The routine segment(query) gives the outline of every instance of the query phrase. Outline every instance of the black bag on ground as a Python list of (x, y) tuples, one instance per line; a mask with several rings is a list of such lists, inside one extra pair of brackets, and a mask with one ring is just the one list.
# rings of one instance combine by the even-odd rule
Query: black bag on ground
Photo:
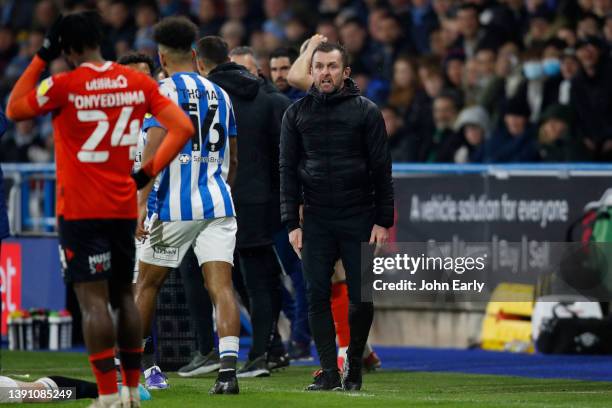
[[(536, 341), (536, 349), (540, 352), (546, 354), (612, 354), (612, 321), (608, 319), (586, 318), (579, 318), (574, 312), (567, 308), (567, 304), (562, 302), (553, 307), (553, 317), (543, 322), (540, 333)], [(564, 308), (572, 317), (558, 317), (557, 312), (557, 308)]]

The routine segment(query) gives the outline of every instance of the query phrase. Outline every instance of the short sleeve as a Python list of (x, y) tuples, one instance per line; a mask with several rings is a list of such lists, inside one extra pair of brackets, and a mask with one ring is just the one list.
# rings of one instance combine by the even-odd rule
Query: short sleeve
[(142, 129), (143, 132), (147, 132), (148, 129), (154, 127), (158, 127), (164, 129), (165, 129), (154, 116), (149, 113), (147, 113), (144, 118)]
[(229, 119), (228, 136), (231, 137), (236, 137), (237, 135), (237, 129), (234, 112), (233, 108), (230, 104), (230, 108), (229, 113), (230, 114)]

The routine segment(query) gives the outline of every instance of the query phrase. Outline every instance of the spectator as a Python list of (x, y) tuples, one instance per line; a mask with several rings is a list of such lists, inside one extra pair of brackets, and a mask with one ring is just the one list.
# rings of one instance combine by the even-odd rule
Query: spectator
[(51, 0), (41, 0), (36, 6), (34, 10), (34, 21), (33, 26), (38, 29), (44, 32), (49, 29), (59, 14), (59, 10), (55, 3)]
[(462, 88), (464, 75), (465, 63), (465, 57), (462, 53), (453, 52), (448, 54), (443, 63), (445, 83), (444, 87), (447, 89), (451, 89), (463, 96)]
[(381, 31), (382, 20), (390, 13), (387, 7), (382, 6), (378, 6), (370, 10), (368, 17), (368, 33), (371, 38), (378, 43), (382, 43), (382, 36), (381, 38), (382, 30)]
[(220, 35), (227, 44), (229, 49), (235, 48), (239, 46), (243, 43), (245, 37), (246, 31), (244, 25), (240, 21), (236, 20), (229, 20), (222, 25), (220, 29)]
[(225, 0), (226, 9), (225, 9), (227, 20), (241, 22), (246, 31), (246, 35), (250, 36), (254, 32), (260, 29), (261, 24), (261, 20), (260, 16), (257, 16), (252, 13), (250, 13), (248, 0)]
[(574, 48), (576, 44), (577, 40), (576, 32), (570, 28), (568, 27), (560, 27), (556, 34), (556, 38), (560, 39), (566, 43), (568, 47)]
[(279, 48), (270, 55), (270, 78), (279, 91), (293, 101), (297, 100), (305, 96), (305, 92), (290, 86), (287, 80), (289, 70), (297, 58), (298, 54), (294, 49), (288, 48)]
[(12, 29), (8, 26), (0, 27), (0, 74), (3, 74), (6, 67), (11, 61), (19, 52), (19, 48), (15, 40), (15, 35)]
[(500, 163), (521, 162), (530, 162), (537, 161), (539, 157), (537, 150), (533, 126), (529, 124), (530, 111), (528, 105), (518, 99), (514, 98), (509, 100), (506, 106), (503, 121), (494, 132), (491, 138), (485, 142), (484, 146), (480, 153), (475, 156), (475, 161), (480, 162)]
[(478, 49), (487, 47), (496, 49), (500, 41), (499, 35), (494, 35), (485, 28), (480, 26), (479, 19), (479, 7), (472, 3), (464, 3), (459, 8), (457, 12), (458, 31), (460, 35), (453, 45), (453, 47), (462, 50), (464, 54), (469, 58), (473, 57)]
[(16, 80), (22, 75), (36, 52), (42, 45), (44, 38), (44, 33), (35, 29), (29, 34), (27, 41), (22, 42), (20, 49), (19, 54), (13, 58), (5, 69), (3, 77), (0, 81), (0, 88), (3, 95), (9, 93)]
[(493, 124), (497, 122), (504, 105), (504, 101), (510, 98), (516, 94), (516, 90), (523, 80), (518, 56), (519, 50), (515, 43), (508, 42), (499, 49), (495, 66), (495, 75), (480, 95), (477, 103), (485, 108), (491, 117)]
[(527, 104), (531, 113), (530, 122), (535, 125), (538, 122), (540, 113), (542, 111), (544, 92), (544, 85), (546, 77), (542, 63), (542, 48), (535, 47), (527, 50), (523, 55), (523, 73), (525, 78), (519, 87), (516, 96), (510, 96), (510, 97), (519, 99), (523, 104)]
[(320, 21), (316, 27), (315, 32), (324, 36), (327, 38), (329, 42), (333, 43), (337, 43), (339, 40), (339, 35), (338, 30), (333, 21), (328, 19), (324, 19)]
[(431, 0), (412, 0), (412, 8), (407, 5), (405, 10), (407, 15), (410, 19), (411, 24), (407, 26), (411, 28), (407, 34), (412, 38), (415, 44), (416, 51), (419, 53), (426, 53), (430, 51), (430, 41), (429, 43), (430, 34), (439, 26), (437, 17), (431, 5)]
[(422, 162), (453, 162), (455, 153), (461, 144), (461, 139), (458, 134), (454, 132), (453, 128), (458, 114), (458, 104), (453, 94), (443, 93), (434, 98), (433, 107), (433, 120), (435, 127), (433, 132), (423, 136), (423, 140), (420, 140), (417, 159)]
[(579, 19), (578, 25), (576, 31), (578, 38), (585, 38), (589, 36), (593, 36), (597, 37), (601, 35), (600, 26), (600, 18), (592, 13), (587, 13)]
[(34, 11), (36, 0), (9, 0), (2, 3), (0, 26), (7, 27), (16, 32), (29, 29), (32, 24), (32, 18)]
[(390, 95), (388, 100), (388, 104), (399, 112), (403, 118), (410, 116), (413, 103), (418, 92), (423, 92), (420, 88), (420, 83), (416, 71), (416, 64), (414, 60), (406, 56), (401, 56), (395, 62)]
[(360, 20), (355, 17), (344, 22), (340, 29), (340, 39), (346, 50), (349, 55), (349, 61), (353, 70), (364, 72), (379, 76), (384, 76), (383, 66), (384, 62), (384, 55), (380, 49), (380, 46), (376, 44), (368, 38), (368, 34)]
[(122, 0), (114, 0), (110, 5), (108, 17), (108, 22), (110, 29), (106, 32), (105, 39), (105, 45), (103, 50), (105, 58), (113, 60), (129, 51), (135, 39), (136, 31), (127, 3)]
[(538, 135), (538, 149), (541, 161), (549, 162), (572, 162), (588, 161), (589, 157), (584, 145), (572, 132), (572, 110), (567, 106), (555, 104), (548, 107), (542, 114), (542, 119)]
[(413, 54), (415, 49), (410, 39), (405, 36), (402, 30), (401, 22), (397, 16), (389, 13), (382, 18), (380, 22), (380, 32), (378, 36), (378, 40), (383, 46), (383, 68), (379, 75), (385, 79), (390, 80), (392, 76), (393, 66), (393, 62), (400, 54)]
[(290, 46), (295, 47), (299, 47), (309, 36), (309, 29), (308, 24), (306, 20), (303, 16), (298, 15), (294, 15), (289, 19), (285, 25), (285, 36)]
[(524, 40), (524, 44), (528, 47), (542, 47), (549, 38), (551, 33), (550, 34), (551, 26), (550, 27), (551, 19), (551, 15), (547, 10), (540, 6), (535, 12), (530, 15), (529, 26), (529, 30)]
[(486, 110), (480, 106), (472, 106), (462, 110), (454, 126), (455, 131), (458, 133), (462, 143), (455, 153), (454, 158), (454, 163), (461, 163), (476, 162), (478, 157), (482, 155), (482, 151), (485, 141), (489, 138), (491, 130), (491, 122), (488, 114)]
[(557, 103), (559, 99), (559, 91), (560, 85), (564, 80), (561, 70), (561, 58), (565, 44), (563, 41), (556, 39), (551, 39), (548, 43), (543, 52), (542, 67), (545, 78), (543, 89), (542, 111), (552, 104)]
[(16, 123), (14, 129), (7, 134), (0, 145), (0, 162), (18, 162), (22, 163), (35, 162), (48, 162), (51, 156), (40, 136), (34, 120), (24, 120)]
[(479, 101), (482, 97), (486, 89), (491, 83), (495, 76), (496, 60), (497, 56), (495, 50), (491, 48), (481, 48), (476, 53), (474, 58), (475, 58), (477, 65), (478, 79), (476, 89), (476, 93), (475, 97)]
[(155, 4), (147, 1), (143, 1), (136, 6), (135, 14), (135, 18), (137, 29), (134, 44), (134, 49), (139, 52), (141, 52), (153, 58), (157, 57), (157, 45), (153, 39), (153, 25), (157, 22), (159, 13)]
[(556, 101), (560, 104), (567, 105), (570, 103), (571, 88), (572, 80), (576, 76), (580, 69), (580, 64), (576, 56), (576, 52), (573, 48), (568, 48), (563, 51), (561, 59), (561, 72), (562, 80), (559, 84)]
[(434, 11), (439, 22), (442, 22), (448, 19), (453, 5), (451, 0), (432, 0), (432, 7)]
[(391, 106), (387, 106), (380, 109), (383, 117), (388, 138), (388, 144), (392, 162), (410, 162), (415, 161), (415, 152), (414, 139), (410, 138), (406, 130), (403, 126), (403, 121), (400, 114), (397, 109)]
[(217, 35), (223, 23), (223, 19), (215, 0), (199, 0), (198, 18), (199, 22), (199, 33), (200, 37), (211, 35)]
[(612, 74), (612, 68), (610, 59), (606, 53), (604, 41), (597, 37), (588, 37), (578, 42), (577, 56), (582, 68), (580, 72), (572, 81), (571, 87), (570, 102), (577, 112), (578, 135), (582, 138), (595, 159), (609, 161), (612, 157)]

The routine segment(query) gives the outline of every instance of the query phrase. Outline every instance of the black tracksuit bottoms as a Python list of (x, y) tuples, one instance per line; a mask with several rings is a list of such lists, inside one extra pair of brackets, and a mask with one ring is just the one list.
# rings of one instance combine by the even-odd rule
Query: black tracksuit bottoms
[(306, 282), (307, 294), (309, 305), (309, 322), (312, 334), (323, 369), (333, 369), (337, 367), (335, 332), (330, 303), (331, 291), (331, 279), (335, 262), (341, 258), (345, 269), (350, 301), (349, 312), (349, 320), (351, 340), (347, 353), (348, 359), (361, 359), (373, 318), (373, 302), (361, 302), (362, 273), (368, 273), (373, 250), (368, 245), (366, 254), (361, 254), (362, 244), (369, 241), (374, 221), (374, 211), (370, 210), (349, 216), (342, 216), (343, 211), (323, 216), (318, 212), (314, 214), (306, 210), (304, 215), (302, 256), (304, 277)]

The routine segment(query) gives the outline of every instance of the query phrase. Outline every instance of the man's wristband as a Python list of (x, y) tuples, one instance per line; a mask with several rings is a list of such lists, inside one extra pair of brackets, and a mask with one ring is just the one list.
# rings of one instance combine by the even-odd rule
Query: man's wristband
[(151, 177), (142, 169), (141, 169), (137, 171), (138, 172), (132, 174), (131, 176), (135, 182), (138, 190), (142, 189), (143, 188), (148, 184), (151, 179)]

